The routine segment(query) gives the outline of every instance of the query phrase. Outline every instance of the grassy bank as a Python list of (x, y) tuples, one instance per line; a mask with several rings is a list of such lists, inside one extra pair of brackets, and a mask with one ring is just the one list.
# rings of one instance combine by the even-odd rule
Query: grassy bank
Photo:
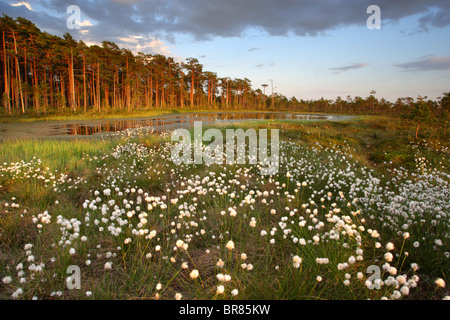
[[(173, 109), (169, 110), (157, 110), (153, 109), (128, 112), (125, 110), (110, 109), (100, 113), (96, 111), (72, 113), (74, 112), (56, 113), (52, 113), (38, 116), (34, 115), (12, 115), (2, 114), (0, 117), (0, 122), (22, 122), (45, 121), (61, 121), (84, 120), (113, 119), (121, 119), (136, 118), (158, 116), (158, 115), (188, 112), (192, 112), (186, 109), (184, 110)], [(197, 112), (201, 112), (201, 110), (193, 110)]]
[[(226, 128), (280, 128), (281, 146), (279, 171), (273, 176), (261, 176), (258, 166), (249, 164), (216, 165), (175, 165), (170, 158), (173, 143), (168, 135), (149, 135), (142, 129), (107, 140), (94, 139), (71, 141), (36, 140), (11, 141), (0, 144), (0, 279), (0, 298), (5, 299), (175, 299), (425, 299), (443, 299), (449, 291), (436, 284), (436, 278), (448, 282), (449, 251), (448, 218), (450, 213), (448, 133), (435, 133), (431, 127), (421, 132), (427, 140), (413, 141), (414, 128), (395, 119), (363, 117), (356, 121), (327, 122), (271, 121), (248, 122), (218, 127), (224, 133)], [(81, 273), (81, 289), (70, 290), (67, 285), (67, 268), (78, 265)], [(380, 278), (370, 276), (373, 269), (380, 270)]]

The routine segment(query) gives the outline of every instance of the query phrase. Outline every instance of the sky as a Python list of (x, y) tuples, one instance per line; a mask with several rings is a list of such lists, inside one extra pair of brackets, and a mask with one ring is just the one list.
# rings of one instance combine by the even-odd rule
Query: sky
[[(190, 57), (197, 58), (207, 71), (217, 72), (218, 77), (249, 78), (254, 89), (262, 88), (261, 84), (268, 84), (266, 94), (273, 92), (300, 99), (334, 99), (339, 96), (345, 100), (348, 95), (366, 97), (375, 89), (377, 97), (394, 101), (399, 97), (425, 96), (434, 100), (450, 90), (450, 0), (255, 0), (0, 0), (1, 12), (15, 18), (19, 16), (29, 19), (42, 30), (59, 36), (67, 32), (88, 44), (99, 44), (106, 39), (135, 52), (156, 53), (171, 56), (180, 62)], [(367, 9), (372, 5), (378, 6), (380, 20), (374, 20), (377, 12)], [(368, 28), (378, 22), (380, 28)], [(78, 5), (79, 13), (70, 9)]]

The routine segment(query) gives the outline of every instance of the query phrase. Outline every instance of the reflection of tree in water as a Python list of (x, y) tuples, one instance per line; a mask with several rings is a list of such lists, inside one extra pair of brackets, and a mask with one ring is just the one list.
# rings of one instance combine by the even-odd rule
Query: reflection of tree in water
[(313, 120), (332, 120), (334, 116), (322, 115), (300, 114), (277, 113), (251, 112), (243, 112), (239, 113), (221, 113), (182, 115), (167, 117), (162, 117), (146, 119), (130, 120), (107, 120), (98, 124), (85, 124), (81, 123), (75, 124), (68, 124), (52, 126), (53, 131), (56, 135), (60, 134), (69, 135), (91, 135), (103, 133), (119, 132), (128, 129), (144, 126), (162, 128), (167, 128), (176, 124), (192, 124), (196, 121), (201, 121), (207, 124), (212, 124), (219, 121), (250, 120)]

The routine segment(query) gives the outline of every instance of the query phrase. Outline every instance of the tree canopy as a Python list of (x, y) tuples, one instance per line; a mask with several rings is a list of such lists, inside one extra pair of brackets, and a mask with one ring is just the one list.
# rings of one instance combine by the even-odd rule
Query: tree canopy
[(338, 97), (334, 100), (323, 99), (309, 100), (293, 97), (289, 99), (276, 92), (266, 92), (267, 84), (257, 85), (258, 89), (253, 89), (251, 80), (247, 78), (218, 77), (217, 73), (206, 70), (196, 58), (189, 58), (182, 62), (176, 62), (174, 58), (158, 54), (134, 53), (127, 49), (121, 49), (114, 42), (104, 41), (99, 45), (88, 46), (82, 41), (78, 41), (67, 33), (60, 37), (41, 31), (30, 21), (19, 16), (16, 20), (4, 14), (0, 19), (1, 56), (0, 73), (1, 82), (0, 86), (3, 108), (1, 113), (16, 116), (23, 114), (43, 115), (48, 113), (104, 111), (112, 109), (127, 112), (132, 112), (139, 109), (156, 109), (191, 108), (245, 110), (289, 110), (307, 112), (407, 115), (403, 118), (416, 122), (420, 118), (419, 124), (431, 120), (447, 128), (450, 94), (446, 92), (440, 100), (434, 101), (419, 97), (419, 103), (408, 97), (399, 99), (393, 103), (375, 96), (376, 90), (370, 90), (368, 97)]

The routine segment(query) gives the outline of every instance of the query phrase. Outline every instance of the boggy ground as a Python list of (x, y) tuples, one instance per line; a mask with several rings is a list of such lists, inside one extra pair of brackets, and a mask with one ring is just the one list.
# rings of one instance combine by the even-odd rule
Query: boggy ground
[[(424, 129), (421, 140), (413, 141), (414, 128), (395, 119), (383, 118), (362, 118), (357, 121), (333, 122), (265, 121), (242, 123), (226, 128), (279, 128), (281, 136), (280, 167), (278, 174), (271, 177), (261, 176), (257, 165), (174, 165), (170, 159), (171, 143), (170, 134), (154, 135), (145, 128), (129, 130), (110, 138), (71, 141), (55, 140), (30, 140), (10, 141), (0, 144), (0, 295), (3, 299), (441, 299), (448, 297), (449, 241), (448, 226), (450, 209), (448, 133)], [(80, 289), (69, 289), (67, 283), (75, 283), (67, 271), (70, 266), (78, 266), (81, 272)]]

